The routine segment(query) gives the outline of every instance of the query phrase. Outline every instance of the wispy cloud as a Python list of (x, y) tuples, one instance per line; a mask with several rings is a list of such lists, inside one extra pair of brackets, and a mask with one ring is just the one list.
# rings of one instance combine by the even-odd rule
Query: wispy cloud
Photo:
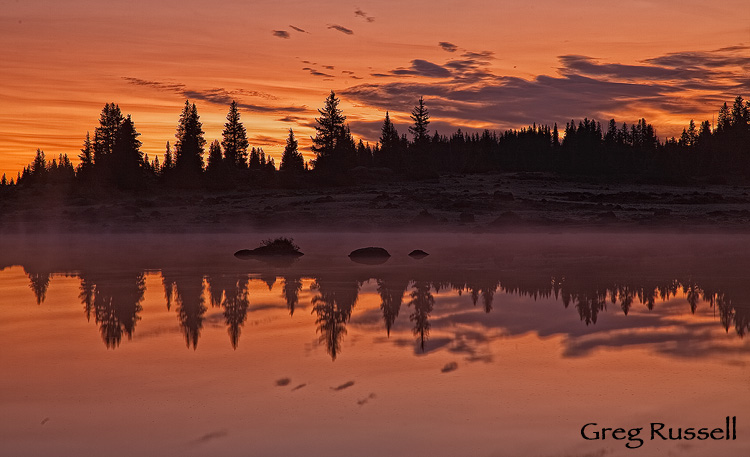
[(251, 97), (260, 98), (271, 101), (279, 100), (278, 98), (270, 94), (255, 91), (239, 89), (240, 90), (227, 90), (223, 88), (197, 89), (192, 89), (181, 83), (168, 83), (132, 77), (123, 77), (124, 80), (133, 85), (152, 88), (157, 90), (171, 92), (192, 100), (199, 100), (214, 104), (223, 105), (228, 105), (233, 101), (237, 101), (238, 106), (243, 109), (250, 111), (268, 113), (299, 113), (308, 111), (307, 106), (278, 106), (270, 104), (266, 104), (250, 103), (242, 101), (242, 97)]
[(293, 25), (289, 25), (290, 28), (298, 32), (303, 33), (310, 33), (301, 28), (297, 27)]
[(449, 42), (440, 41), (438, 44), (442, 49), (448, 52), (453, 52), (457, 51), (458, 47), (454, 44)]
[(307, 71), (312, 75), (314, 76), (329, 77), (333, 77), (332, 75), (325, 73), (319, 71), (313, 68), (309, 67), (305, 67), (301, 69)]
[(354, 11), (355, 16), (360, 17), (368, 22), (374, 22), (375, 18), (369, 15), (365, 12), (358, 8)]
[(289, 39), (291, 37), (290, 36), (289, 32), (281, 30), (275, 30), (271, 33), (276, 37), (285, 39)]
[(352, 35), (354, 33), (352, 30), (345, 27), (338, 25), (334, 24), (328, 26), (328, 29), (333, 29), (348, 35)]

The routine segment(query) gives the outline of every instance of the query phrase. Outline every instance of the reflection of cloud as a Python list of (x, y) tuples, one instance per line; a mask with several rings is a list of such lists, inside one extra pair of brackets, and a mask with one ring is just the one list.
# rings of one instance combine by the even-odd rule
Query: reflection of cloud
[(349, 381), (336, 387), (331, 387), (331, 390), (338, 391), (340, 391), (350, 387), (354, 385), (354, 381)]
[(285, 39), (289, 39), (291, 37), (290, 36), (289, 32), (281, 30), (275, 30), (271, 33), (276, 37)]
[(225, 437), (229, 434), (227, 430), (220, 430), (218, 431), (211, 432), (202, 436), (198, 438), (191, 443), (196, 444), (202, 444), (207, 442), (213, 440)]
[(305, 33), (310, 33), (308, 32), (307, 32), (303, 29), (300, 28), (293, 25), (289, 25), (289, 27), (298, 32)]
[(455, 44), (448, 42), (439, 42), (438, 45), (444, 50), (448, 52), (455, 52), (458, 48)]
[(371, 16), (370, 16), (365, 12), (358, 8), (357, 8), (354, 13), (356, 17), (357, 16), (362, 18), (368, 22), (374, 22), (375, 18)]
[(341, 32), (348, 35), (352, 35), (354, 33), (352, 30), (345, 27), (338, 25), (334, 24), (328, 26), (328, 29), (333, 29)]
[[(172, 92), (180, 95), (188, 99), (200, 100), (215, 104), (225, 105), (229, 105), (232, 101), (236, 101), (240, 96), (248, 96), (266, 99), (267, 100), (279, 100), (275, 96), (261, 92), (244, 90), (227, 90), (223, 88), (217, 88), (198, 90), (188, 89), (184, 84), (178, 83), (165, 83), (157, 81), (152, 81), (131, 77), (124, 77), (122, 78), (130, 84), (145, 87), (150, 87), (158, 90)], [(237, 101), (238, 106), (246, 110), (260, 112), (290, 112), (295, 113), (308, 111), (306, 107), (286, 106), (279, 106), (255, 104)]]
[[(634, 65), (603, 62), (588, 56), (576, 55), (559, 56), (560, 67), (557, 74), (537, 76), (531, 79), (500, 75), (490, 65), (494, 58), (492, 52), (463, 52), (459, 58), (436, 63), (420, 59), (413, 59), (409, 68), (400, 67), (390, 71), (372, 73), (373, 77), (382, 79), (348, 88), (341, 93), (357, 102), (384, 110), (407, 110), (403, 100), (410, 100), (421, 95), (430, 98), (428, 108), (434, 120), (441, 118), (448, 120), (457, 128), (479, 123), (496, 129), (527, 125), (533, 122), (550, 124), (576, 118), (593, 117), (604, 121), (613, 117), (643, 113), (644, 108), (673, 114), (696, 115), (713, 111), (724, 101), (733, 99), (737, 93), (750, 92), (750, 80), (745, 69), (750, 65), (749, 46), (735, 46), (708, 52), (691, 52), (673, 53), (648, 59)], [(430, 77), (430, 81), (399, 79), (403, 76)]]

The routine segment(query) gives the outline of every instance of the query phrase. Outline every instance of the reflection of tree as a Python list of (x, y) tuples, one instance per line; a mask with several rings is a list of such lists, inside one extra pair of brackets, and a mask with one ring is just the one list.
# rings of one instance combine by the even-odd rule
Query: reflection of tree
[(46, 298), (46, 294), (49, 286), (51, 276), (51, 272), (30, 271), (24, 266), (24, 272), (28, 275), (30, 282), (29, 286), (36, 298), (37, 304), (43, 303)]
[(591, 295), (583, 294), (576, 295), (574, 298), (576, 303), (576, 308), (578, 311), (580, 319), (586, 323), (586, 325), (593, 324), (597, 322), (599, 312), (606, 309), (606, 294), (598, 294), (596, 293)]
[(399, 313), (402, 302), (403, 295), (408, 287), (408, 282), (396, 280), (377, 279), (377, 290), (381, 298), (381, 307), (388, 337), (393, 324)]
[(107, 348), (116, 348), (121, 342), (123, 333), (132, 338), (136, 322), (141, 319), (138, 315), (142, 310), (141, 302), (145, 291), (145, 278), (144, 273), (127, 274), (108, 275), (92, 279), (82, 275), (80, 296), (83, 302), (86, 312), (90, 312), (90, 305), (91, 294), (93, 290), (93, 308), (95, 320), (99, 325), (101, 334)]
[(290, 316), (294, 314), (295, 308), (298, 303), (299, 293), (302, 288), (302, 282), (300, 278), (295, 276), (284, 276), (283, 293), (283, 297), (284, 297), (289, 310)]
[(421, 349), (424, 351), (425, 342), (429, 335), (430, 326), (429, 319), (429, 315), (432, 311), (435, 301), (433, 296), (430, 291), (430, 283), (425, 281), (415, 281), (414, 286), (414, 290), (410, 293), (411, 301), (407, 304), (413, 307), (413, 311), (410, 317), (410, 321), (414, 322), (414, 327), (413, 331), (414, 335), (419, 337)]
[(93, 282), (82, 272), (79, 276), (81, 281), (80, 288), (79, 298), (84, 306), (84, 310), (87, 320), (90, 321), (90, 316), (94, 309), (95, 291), (95, 286)]
[(246, 321), (249, 303), (248, 298), (248, 279), (247, 275), (243, 275), (236, 280), (234, 290), (226, 290), (225, 298), (223, 304), (224, 310), (224, 314), (231, 343), (233, 348), (237, 349), (241, 328)]
[(180, 277), (174, 282), (176, 295), (177, 309), (180, 325), (186, 340), (187, 347), (192, 346), (196, 350), (204, 318), (204, 315), (207, 309), (205, 305), (203, 296), (204, 288), (202, 275), (194, 277)]
[(312, 298), (313, 312), (317, 314), (316, 322), (318, 326), (317, 330), (320, 334), (319, 342), (326, 342), (326, 348), (332, 359), (335, 360), (340, 350), (341, 341), (346, 333), (346, 323), (349, 319), (358, 298), (358, 291), (359, 287), (357, 283), (328, 282), (318, 278), (311, 286), (311, 290), (316, 290), (319, 294)]

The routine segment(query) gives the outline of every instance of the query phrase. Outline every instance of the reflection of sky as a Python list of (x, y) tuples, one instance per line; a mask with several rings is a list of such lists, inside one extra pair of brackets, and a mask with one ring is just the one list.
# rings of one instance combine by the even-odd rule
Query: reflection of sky
[(278, 160), (288, 128), (294, 127), (303, 147), (308, 146), (312, 123), (329, 89), (342, 95), (342, 106), (356, 136), (373, 142), (386, 109), (404, 134), (410, 109), (420, 94), (425, 96), (434, 127), (444, 134), (460, 126), (465, 129), (514, 129), (533, 122), (563, 124), (571, 118), (594, 117), (605, 122), (610, 116), (631, 124), (644, 115), (662, 137), (678, 134), (691, 118), (710, 120), (720, 103), (740, 94), (748, 95), (747, 65), (749, 12), (744, 0), (729, 0), (708, 8), (696, 0), (673, 0), (627, 4), (570, 4), (541, 0), (532, 5), (469, 0), (458, 8), (448, 0), (401, 2), (366, 1), (347, 5), (329, 0), (309, 4), (296, 1), (224, 1), (210, 5), (197, 1), (131, 1), (126, 4), (79, 1), (26, 0), (1, 2), (0, 31), (0, 83), (0, 173), (14, 173), (30, 161), (37, 146), (53, 156), (64, 152), (75, 158), (87, 131), (93, 131), (104, 103), (117, 102), (133, 119), (149, 156), (163, 153), (166, 141), (174, 139), (174, 130), (185, 98), (196, 101), (209, 142), (220, 135), (229, 101), (237, 98), (253, 146), (262, 146)]
[[(316, 337), (310, 280), (304, 280), (298, 308), (291, 317), (282, 296), (283, 278), (255, 277), (249, 281), (249, 312), (236, 350), (231, 347), (222, 308), (211, 305), (208, 291), (204, 289), (205, 318), (197, 350), (187, 349), (178, 322), (178, 302), (167, 311), (161, 274), (148, 273), (141, 314), (132, 338), (114, 350), (104, 347), (94, 321), (86, 321), (80, 301), (80, 280), (75, 276), (53, 275), (43, 303), (37, 304), (22, 268), (13, 267), (0, 271), (0, 325), (3, 329), (2, 374), (0, 381), (0, 408), (15, 420), (0, 422), (4, 449), (15, 455), (90, 455), (106, 447), (110, 456), (145, 454), (157, 448), (160, 455), (310, 455), (317, 456), (426, 454), (433, 456), (478, 455), (635, 455), (620, 442), (582, 442), (578, 429), (591, 420), (607, 426), (636, 427), (655, 421), (704, 426), (723, 423), (723, 416), (748, 409), (745, 341), (726, 333), (705, 303), (700, 303), (695, 316), (682, 296), (664, 302), (657, 300), (652, 312), (637, 302), (626, 317), (616, 304), (600, 314), (597, 324), (584, 325), (574, 307), (564, 308), (560, 300), (496, 293), (490, 313), (483, 312), (481, 297), (475, 308), (470, 293), (440, 289), (430, 316), (431, 332), (425, 354), (419, 351), (409, 318), (408, 290), (390, 336), (386, 336), (375, 281), (363, 283), (338, 357), (334, 363)], [(677, 446), (684, 443), (645, 443), (642, 455), (668, 450), (689, 456), (702, 456), (708, 448), (739, 456), (745, 441)], [(688, 357), (664, 357), (670, 348), (687, 346)], [(725, 356), (705, 351), (715, 346), (729, 350)], [(194, 275), (173, 275), (179, 285)]]

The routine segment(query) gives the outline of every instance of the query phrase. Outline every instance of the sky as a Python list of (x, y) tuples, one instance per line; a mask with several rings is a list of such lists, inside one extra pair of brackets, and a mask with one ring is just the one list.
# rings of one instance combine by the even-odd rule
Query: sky
[(319, 108), (333, 89), (355, 137), (375, 143), (387, 109), (401, 134), (407, 132), (410, 111), (421, 95), (431, 115), (430, 133), (452, 134), (455, 130), (502, 130), (536, 124), (564, 124), (584, 117), (633, 123), (642, 117), (654, 125), (660, 139), (679, 134), (690, 120), (712, 120), (722, 103), (731, 103), (737, 95), (750, 99), (750, 8), (745, 0), (727, 0), (712, 4), (701, 0), (571, 1), (442, 0), (380, 1), (135, 0), (111, 3), (91, 0), (0, 0), (0, 174), (14, 175), (32, 160), (38, 147), (50, 158), (65, 153), (76, 158), (88, 131), (94, 133), (104, 103), (116, 102), (124, 113), (131, 115), (146, 154), (162, 158), (167, 140), (172, 142), (184, 100), (196, 103), (208, 142), (220, 138), (230, 101), (237, 100), (250, 143), (279, 160), (289, 128), (293, 129), (307, 158), (312, 158), (309, 146)]

